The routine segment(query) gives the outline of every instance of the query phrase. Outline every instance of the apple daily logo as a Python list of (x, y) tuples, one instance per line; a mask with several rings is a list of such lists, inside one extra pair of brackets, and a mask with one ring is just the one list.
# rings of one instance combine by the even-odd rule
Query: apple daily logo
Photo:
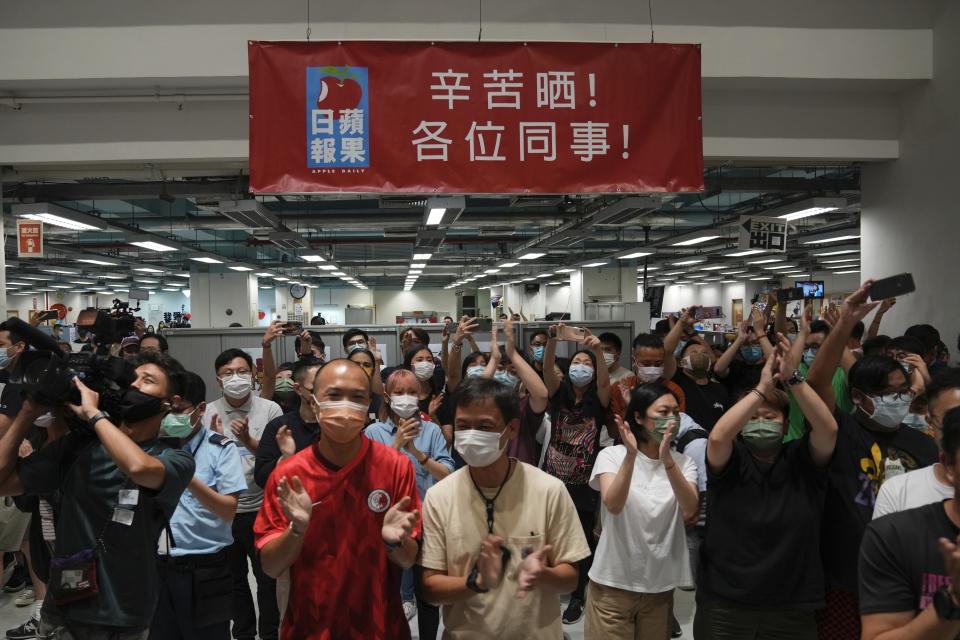
[(368, 69), (361, 67), (328, 67), (306, 67), (306, 155), (307, 167), (313, 169), (337, 169), (370, 167)]

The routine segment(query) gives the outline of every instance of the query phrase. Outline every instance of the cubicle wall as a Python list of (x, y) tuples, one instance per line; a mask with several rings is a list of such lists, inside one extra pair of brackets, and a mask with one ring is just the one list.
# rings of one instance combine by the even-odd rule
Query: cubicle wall
[[(214, 400), (220, 396), (213, 362), (221, 352), (230, 348), (239, 348), (250, 354), (256, 360), (262, 357), (263, 328), (224, 328), (220, 329), (169, 329), (163, 331), (170, 345), (169, 353), (187, 368), (201, 376), (207, 385), (207, 400)], [(402, 359), (399, 344), (400, 332), (412, 325), (358, 325), (376, 341), (387, 366), (396, 366)], [(624, 347), (621, 357), (621, 366), (630, 367), (630, 347), (634, 334), (634, 323), (629, 321), (616, 321), (606, 322), (595, 321), (575, 323), (591, 330), (596, 335), (608, 331), (617, 334), (622, 340)], [(310, 326), (311, 332), (320, 336), (324, 340), (328, 360), (346, 356), (342, 344), (342, 336), (351, 327), (338, 326)], [(297, 359), (294, 347), (295, 335), (282, 335), (274, 341), (272, 351), (277, 363), (291, 362)], [(517, 323), (515, 334), (518, 349), (526, 353), (529, 337), (538, 328), (548, 329), (550, 322)], [(413, 326), (424, 329), (430, 335), (430, 348), (435, 354), (440, 354), (443, 324), (418, 324)], [(559, 342), (557, 351), (558, 357), (570, 357), (579, 346), (573, 343)], [(478, 335), (474, 337), (481, 351), (488, 352), (490, 347), (490, 335)]]

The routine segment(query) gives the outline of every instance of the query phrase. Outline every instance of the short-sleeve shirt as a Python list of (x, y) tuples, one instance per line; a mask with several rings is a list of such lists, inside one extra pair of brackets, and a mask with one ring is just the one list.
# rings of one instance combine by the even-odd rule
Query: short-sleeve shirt
[[(298, 476), (315, 504), (300, 555), (290, 568), (290, 598), (281, 629), (282, 640), (333, 640), (341, 638), (386, 638), (402, 640), (410, 638), (409, 626), (403, 612), (400, 591), (401, 569), (388, 559), (381, 533), (385, 512), (403, 497), (411, 497), (410, 510), (421, 509), (413, 469), (407, 457), (368, 438), (362, 438), (360, 452), (345, 466), (334, 471), (321, 457), (315, 444), (279, 464), (267, 483), (263, 505), (254, 527), (257, 548), (262, 550), (265, 545), (285, 532), (289, 524), (277, 497), (278, 478)], [(421, 539), (419, 524), (411, 537)]]
[(259, 445), (255, 455), (254, 478), (257, 484), (262, 487), (266, 485), (267, 479), (278, 463), (282, 455), (276, 440), (276, 436), (281, 426), (286, 426), (289, 430), (294, 441), (296, 451), (301, 451), (317, 441), (319, 434), (319, 424), (315, 422), (307, 422), (302, 418), (298, 408), (270, 421), (265, 428), (259, 440)]
[(542, 449), (541, 445), (536, 441), (536, 435), (546, 411), (537, 413), (530, 408), (529, 396), (521, 399), (520, 414), (520, 423), (517, 436), (507, 444), (507, 455), (531, 465), (538, 466)]
[[(788, 442), (800, 438), (807, 432), (807, 428), (804, 415), (788, 386), (787, 391), (790, 403), (789, 414), (789, 426), (783, 442)], [(847, 384), (847, 375), (843, 368), (839, 367), (835, 370), (832, 383), (837, 410), (849, 414), (854, 410)], [(805, 363), (801, 362), (798, 367), (798, 372), (805, 377), (810, 369)]]
[[(203, 418), (204, 427), (210, 429), (214, 415), (219, 415), (224, 434), (232, 438), (230, 426), (233, 420), (248, 418), (248, 430), (252, 438), (260, 440), (269, 422), (282, 415), (282, 410), (276, 402), (263, 399), (251, 392), (246, 402), (238, 407), (231, 406), (225, 398), (221, 398), (209, 404)], [(263, 496), (262, 488), (254, 479), (255, 453), (238, 443), (237, 448), (240, 456), (248, 487), (239, 497), (237, 513), (257, 512), (262, 502)]]
[[(25, 495), (46, 495), (62, 488), (62, 498), (56, 520), (55, 556), (70, 556), (97, 547), (97, 576), (99, 592), (96, 596), (58, 607), (51, 596), (44, 601), (44, 611), (56, 612), (68, 622), (144, 629), (150, 625), (158, 598), (158, 579), (156, 557), (157, 541), (194, 472), (194, 461), (188, 452), (171, 448), (157, 439), (136, 443), (143, 451), (163, 463), (165, 474), (164, 485), (158, 490), (138, 487), (122, 472), (95, 436), (81, 431), (72, 431), (30, 456), (19, 460), (17, 472)], [(123, 506), (133, 511), (132, 523), (128, 525), (112, 521), (114, 510), (119, 506), (121, 490), (136, 490), (136, 505)]]
[[(439, 426), (432, 422), (422, 420), (420, 433), (413, 441), (415, 448), (445, 467), (452, 472), (455, 466), (452, 458), (449, 454), (446, 441)], [(364, 436), (391, 448), (396, 436), (397, 427), (389, 416), (386, 422), (379, 422), (369, 425), (364, 431)], [(418, 492), (422, 501), (427, 490), (438, 482), (434, 476), (418, 462), (406, 448), (398, 451), (410, 460), (415, 472)]]
[[(601, 503), (602, 532), (589, 574), (591, 581), (607, 586), (638, 593), (660, 593), (679, 587), (693, 586), (682, 511), (664, 467), (660, 460), (649, 459), (642, 451), (637, 454), (626, 502), (621, 513), (613, 514)], [(600, 490), (600, 475), (617, 474), (627, 455), (624, 444), (605, 448), (601, 451), (593, 468), (590, 485), (596, 491)], [(681, 453), (670, 451), (671, 456), (688, 482), (697, 484), (697, 469), (693, 460)]]
[(740, 441), (734, 441), (732, 455), (725, 468), (719, 474), (708, 468), (706, 536), (700, 549), (701, 557), (697, 574), (698, 588), (712, 595), (750, 608), (767, 609), (815, 610), (824, 604), (824, 581), (820, 558), (820, 526), (828, 476), (825, 468), (817, 468), (810, 454), (808, 438), (786, 444), (772, 466), (759, 462)]
[[(169, 524), (174, 544), (169, 550), (170, 556), (179, 556), (216, 553), (233, 542), (231, 522), (223, 520), (203, 505), (191, 491), (187, 490), (182, 495)], [(197, 434), (181, 448), (191, 454), (195, 462), (195, 477), (202, 483), (221, 495), (240, 494), (247, 486), (235, 442), (201, 427)]]
[(876, 497), (881, 486), (893, 470), (903, 472), (932, 465), (939, 459), (939, 450), (934, 440), (920, 431), (907, 427), (885, 432), (870, 430), (860, 425), (855, 416), (837, 410), (835, 416), (839, 429), (835, 453), (828, 468), (830, 477), (824, 511), (821, 551), (828, 584), (836, 585), (854, 593), (857, 588), (857, 557), (864, 530), (872, 518)]
[[(495, 589), (443, 607), (444, 640), (486, 638), (501, 640), (557, 640), (562, 634), (559, 599), (557, 595), (535, 588), (522, 599), (516, 598), (518, 567), (524, 554), (536, 551), (548, 544), (554, 547), (548, 557), (550, 567), (566, 562), (572, 564), (589, 556), (590, 552), (574, 506), (562, 482), (526, 463), (514, 461), (514, 469), (494, 505), (493, 533), (503, 538), (511, 553), (502, 583)], [(487, 534), (486, 508), (466, 468), (461, 468), (427, 492), (423, 510), (424, 541), (420, 562), (423, 568), (446, 572), (449, 576), (465, 577), (478, 559), (481, 543)], [(483, 488), (488, 498), (492, 498), (499, 488)]]
[(919, 612), (931, 605), (935, 591), (950, 583), (938, 545), (939, 537), (954, 541), (960, 532), (947, 516), (942, 501), (932, 504), (885, 516), (871, 522), (866, 529), (859, 554), (859, 601), (861, 614), (891, 613), (908, 611)]
[(945, 485), (937, 479), (935, 474), (936, 464), (902, 474), (889, 479), (882, 485), (877, 496), (873, 514), (874, 519), (890, 514), (942, 501), (954, 497), (955, 491), (952, 485)]
[(683, 406), (681, 410), (689, 415), (706, 430), (710, 431), (723, 414), (731, 405), (727, 387), (713, 380), (704, 385), (699, 384), (683, 372), (678, 370), (672, 381), (682, 390), (684, 398)]
[(22, 405), (22, 398), (21, 396), (22, 386), (17, 384), (12, 384), (5, 381), (9, 378), (9, 374), (0, 378), (0, 383), (4, 383), (0, 392), (0, 415), (5, 415), (13, 419), (20, 412)]

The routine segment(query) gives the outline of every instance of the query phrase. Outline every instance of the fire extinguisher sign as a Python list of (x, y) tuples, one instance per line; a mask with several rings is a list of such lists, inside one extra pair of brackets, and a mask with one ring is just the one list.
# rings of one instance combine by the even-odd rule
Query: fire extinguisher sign
[(370, 167), (369, 127), (368, 70), (362, 67), (329, 67), (310, 67), (306, 68), (307, 124), (307, 166), (311, 169), (331, 169), (338, 171)]
[(35, 257), (39, 258), (43, 258), (43, 249), (42, 222), (26, 220), (17, 220), (18, 249), (18, 257), (23, 258)]

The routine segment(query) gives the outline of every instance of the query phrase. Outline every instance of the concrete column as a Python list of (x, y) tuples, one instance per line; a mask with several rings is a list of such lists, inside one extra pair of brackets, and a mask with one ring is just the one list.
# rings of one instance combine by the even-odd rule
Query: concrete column
[(214, 328), (227, 327), (233, 323), (239, 323), (246, 327), (257, 326), (256, 316), (258, 304), (257, 295), (257, 277), (247, 272), (209, 272), (191, 271), (190, 285), (191, 293), (190, 305), (192, 315), (191, 324), (193, 328)]
[(627, 267), (622, 267), (619, 269), (620, 283), (620, 290), (621, 302), (635, 302), (639, 301), (637, 283), (637, 269), (634, 265)]
[[(5, 251), (0, 250), (0, 321), (6, 320), (8, 307), (7, 300), (5, 271), (6, 267), (5, 256)], [(3, 183), (2, 176), (0, 176), (0, 238), (5, 238), (4, 223), (4, 217), (5, 213), (3, 193)]]
[(896, 336), (913, 323), (929, 323), (936, 327), (951, 353), (956, 353), (960, 318), (960, 297), (955, 295), (957, 239), (960, 235), (960, 219), (956, 212), (956, 197), (953, 186), (956, 179), (956, 153), (960, 144), (960, 44), (960, 3), (944, 2), (934, 25), (933, 81), (905, 90), (901, 100), (900, 160), (864, 166), (862, 174), (861, 278), (879, 278), (905, 272), (912, 272), (918, 291), (902, 298), (884, 319), (880, 333)]
[(578, 269), (570, 274), (570, 284), (569, 289), (570, 293), (569, 304), (569, 310), (571, 317), (571, 321), (579, 321), (583, 319), (584, 313), (584, 281), (583, 270)]

